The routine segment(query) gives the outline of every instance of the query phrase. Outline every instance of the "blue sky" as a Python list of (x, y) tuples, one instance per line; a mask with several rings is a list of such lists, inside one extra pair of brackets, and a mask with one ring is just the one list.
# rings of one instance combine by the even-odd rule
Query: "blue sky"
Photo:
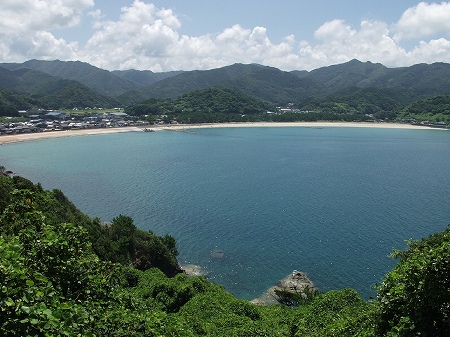
[(389, 0), (312, 0), (243, 1), (231, 0), (224, 1), (190, 0), (157, 1), (135, 0), (3, 0), (0, 4), (0, 62), (22, 62), (29, 59), (41, 59), (80, 60), (108, 70), (121, 69), (148, 69), (154, 71), (209, 69), (236, 63), (258, 63), (286, 70), (309, 70), (328, 65), (346, 62), (354, 58), (364, 61), (378, 62), (390, 67), (406, 66), (418, 63), (450, 62), (450, 2), (425, 2), (406, 0), (397, 1)]

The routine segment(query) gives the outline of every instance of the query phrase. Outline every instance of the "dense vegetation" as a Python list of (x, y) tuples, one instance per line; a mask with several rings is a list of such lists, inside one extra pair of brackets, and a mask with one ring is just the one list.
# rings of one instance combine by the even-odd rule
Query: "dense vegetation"
[(399, 263), (385, 278), (379, 288), (379, 301), (366, 302), (352, 289), (337, 290), (313, 296), (310, 301), (301, 301), (300, 307), (276, 306), (256, 306), (247, 301), (236, 299), (222, 288), (201, 277), (192, 277), (176, 272), (176, 241), (170, 236), (161, 237), (138, 230), (130, 217), (118, 215), (111, 224), (104, 224), (83, 214), (58, 190), (46, 191), (39, 185), (17, 176), (10, 176), (0, 166), (0, 335), (6, 336), (261, 336), (447, 336), (450, 332), (450, 228), (421, 241), (411, 241), (407, 250), (394, 252), (393, 256), (400, 259)]
[(399, 116), (403, 118), (415, 119), (419, 121), (423, 121), (427, 120), (431, 122), (444, 122), (449, 125), (450, 121), (450, 95), (441, 95), (435, 96), (414, 102), (409, 104), (400, 111)]
[(375, 113), (379, 116), (384, 113), (383, 118), (391, 115), (387, 112), (390, 107), (395, 106), (395, 103), (388, 100), (383, 102), (380, 107), (370, 102), (377, 99), (377, 92), (368, 94), (360, 97), (356, 94), (352, 94), (350, 98), (331, 98), (327, 101), (319, 100), (307, 100), (298, 104), (303, 110), (297, 109), (293, 103), (290, 108), (280, 113), (273, 104), (253, 98), (235, 90), (215, 87), (212, 88), (194, 91), (175, 99), (159, 99), (153, 98), (127, 108), (125, 112), (133, 116), (152, 115), (156, 116), (161, 115), (167, 116), (165, 121), (175, 120), (180, 123), (247, 122), (269, 121), (274, 122), (315, 121), (323, 120), (342, 121), (358, 121), (373, 120), (373, 116), (368, 116), (369, 113)]
[(2, 88), (0, 88), (0, 116), (8, 116), (15, 117), (19, 115), (18, 110), (33, 108), (33, 104), (22, 96)]
[(248, 121), (251, 116), (265, 114), (270, 110), (276, 109), (272, 104), (258, 100), (239, 92), (230, 89), (210, 88), (191, 92), (176, 99), (151, 99), (125, 109), (126, 113), (136, 116), (147, 115), (168, 115), (168, 120), (175, 119), (179, 122), (184, 123), (219, 122), (234, 121)]

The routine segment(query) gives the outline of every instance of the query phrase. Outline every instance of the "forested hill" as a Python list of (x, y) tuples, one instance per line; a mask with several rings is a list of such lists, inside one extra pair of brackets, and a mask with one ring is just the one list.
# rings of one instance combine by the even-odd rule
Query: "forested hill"
[(34, 108), (53, 109), (66, 109), (90, 107), (101, 107), (110, 108), (121, 106), (121, 103), (116, 99), (109, 96), (102, 95), (79, 82), (50, 75), (41, 71), (22, 68), (13, 71), (0, 67), (0, 88), (2, 95), (0, 102), (0, 115), (4, 115), (13, 116), (7, 113), (8, 110), (2, 108), (2, 106), (9, 106), (14, 108), (16, 115), (18, 110), (25, 110)]
[(128, 107), (125, 112), (133, 116), (152, 115), (159, 115), (164, 114), (182, 123), (219, 122), (227, 121), (246, 120), (252, 115), (265, 114), (269, 111), (274, 111), (275, 107), (273, 104), (256, 99), (250, 96), (234, 90), (217, 88), (210, 88), (202, 90), (194, 91), (184, 95), (176, 99), (150, 99), (136, 105)]
[[(0, 63), (0, 87), (22, 97), (19, 101), (26, 101), (35, 108), (67, 109), (91, 107), (95, 106), (105, 108), (133, 106), (149, 99), (175, 99), (194, 91), (216, 88), (233, 90), (258, 100), (285, 107), (290, 103), (294, 108), (304, 111), (311, 111), (328, 114), (376, 114), (375, 118), (390, 119), (400, 116), (400, 111), (413, 102), (435, 96), (450, 94), (450, 63), (419, 64), (408, 67), (388, 68), (380, 64), (355, 60), (310, 71), (283, 71), (276, 68), (255, 64), (235, 64), (215, 69), (156, 73), (147, 70), (107, 71), (82, 62), (74, 61), (49, 61), (32, 60), (22, 63)], [(14, 101), (5, 101), (2, 105), (15, 106)], [(68, 99), (70, 95), (76, 97)]]
[(0, 64), (0, 67), (13, 71), (24, 69), (35, 70), (55, 77), (79, 82), (96, 92), (102, 95), (113, 97), (117, 96), (125, 92), (138, 88), (139, 84), (124, 77), (118, 76), (111, 72), (103, 69), (98, 68), (87, 63), (78, 61), (62, 61), (56, 60), (52, 61), (36, 60), (30, 60), (23, 63), (6, 63)]

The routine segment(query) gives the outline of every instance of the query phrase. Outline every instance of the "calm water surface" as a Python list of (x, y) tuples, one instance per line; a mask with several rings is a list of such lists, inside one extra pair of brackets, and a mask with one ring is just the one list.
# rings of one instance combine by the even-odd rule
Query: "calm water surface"
[(252, 128), (200, 129), (190, 133), (172, 132), (134, 133), (64, 138), (0, 146), (0, 164), (50, 189), (59, 188), (84, 212), (107, 221), (120, 214), (130, 215), (139, 228), (161, 234), (171, 234), (177, 239), (181, 262), (201, 265), (208, 273), (208, 277), (239, 297), (252, 299), (295, 269), (304, 271), (321, 290), (355, 287), (365, 299), (375, 294), (373, 287), (396, 262), (386, 257), (394, 248), (404, 248), (406, 238), (419, 239), (446, 228), (450, 221), (450, 180), (447, 175), (450, 164), (450, 133), (446, 131), (349, 128), (287, 128)]

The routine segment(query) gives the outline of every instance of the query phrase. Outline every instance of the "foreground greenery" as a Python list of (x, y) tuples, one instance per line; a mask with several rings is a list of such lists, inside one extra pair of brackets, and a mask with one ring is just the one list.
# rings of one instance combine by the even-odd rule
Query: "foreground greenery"
[(384, 279), (379, 289), (379, 301), (366, 302), (352, 289), (337, 290), (319, 294), (295, 308), (284, 306), (256, 306), (247, 301), (234, 298), (220, 286), (210, 282), (203, 277), (190, 277), (177, 271), (175, 257), (177, 253), (175, 240), (169, 236), (161, 237), (138, 230), (130, 217), (120, 215), (110, 224), (103, 224), (97, 219), (92, 220), (77, 210), (60, 190), (46, 191), (22, 177), (8, 177), (2, 167), (0, 173), (0, 335), (6, 336), (337, 336), (447, 336), (450, 332), (450, 228), (421, 241), (411, 241), (407, 250), (393, 253), (400, 259), (398, 264)]

